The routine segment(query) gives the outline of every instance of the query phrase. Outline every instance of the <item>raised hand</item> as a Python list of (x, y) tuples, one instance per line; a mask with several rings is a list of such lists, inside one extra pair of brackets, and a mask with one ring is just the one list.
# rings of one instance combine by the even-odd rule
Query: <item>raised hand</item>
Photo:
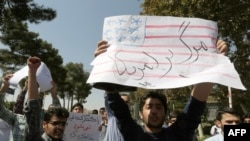
[(2, 93), (6, 93), (8, 89), (10, 84), (9, 83), (10, 78), (14, 75), (12, 74), (6, 74), (2, 79), (2, 85), (0, 89), (1, 94)]
[(226, 42), (222, 40), (218, 40), (217, 43), (217, 49), (220, 54), (226, 55), (228, 51), (228, 47)]
[(99, 41), (97, 45), (97, 49), (95, 50), (94, 55), (95, 57), (107, 51), (107, 48), (110, 46), (107, 41), (103, 40)]

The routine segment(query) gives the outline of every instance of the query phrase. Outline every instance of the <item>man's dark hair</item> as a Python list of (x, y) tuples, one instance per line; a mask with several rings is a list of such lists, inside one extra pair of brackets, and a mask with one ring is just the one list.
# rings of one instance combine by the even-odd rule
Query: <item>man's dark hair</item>
[(69, 117), (69, 113), (68, 110), (62, 107), (54, 107), (52, 108), (51, 108), (44, 112), (44, 118), (43, 120), (47, 122), (49, 122), (53, 116), (55, 116), (59, 118), (67, 118)]
[(97, 109), (93, 109), (92, 112), (92, 114), (98, 114), (98, 110)]
[(101, 110), (105, 111), (105, 107), (102, 107), (98, 110), (101, 111)]
[(240, 117), (239, 115), (241, 115), (232, 108), (228, 107), (224, 107), (218, 111), (216, 115), (216, 119), (219, 120), (220, 120), (222, 119), (222, 115), (227, 113)]
[(243, 121), (245, 118), (250, 118), (250, 112), (246, 113), (242, 116)]
[(72, 111), (75, 107), (79, 107), (83, 109), (84, 109), (83, 105), (80, 103), (75, 103), (71, 108), (71, 113)]
[(151, 98), (158, 99), (162, 104), (164, 108), (165, 114), (167, 111), (167, 101), (166, 96), (158, 92), (154, 91), (151, 91), (145, 94), (140, 98), (139, 109), (141, 112), (143, 108), (143, 107), (145, 104), (146, 99)]

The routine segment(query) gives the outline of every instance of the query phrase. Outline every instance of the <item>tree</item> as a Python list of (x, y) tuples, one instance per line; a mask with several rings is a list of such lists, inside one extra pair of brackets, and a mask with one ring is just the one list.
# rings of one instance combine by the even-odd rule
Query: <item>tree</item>
[(62, 63), (63, 63), (62, 57), (58, 54), (58, 50), (51, 47), (53, 46), (39, 38), (37, 33), (31, 32), (28, 31), (27, 21), (35, 23), (39, 23), (45, 20), (51, 20), (56, 17), (56, 12), (49, 8), (45, 8), (36, 4), (31, 0), (15, 0), (17, 1), (3, 0), (5, 1), (0, 1), (1, 11), (0, 31), (1, 31), (0, 41), (4, 45), (10, 48), (8, 49), (0, 49), (0, 58), (1, 64), (0, 68), (4, 71), (15, 71), (19, 69), (25, 65), (26, 59), (30, 56), (39, 56), (50, 69), (52, 74), (56, 82), (61, 78), (65, 78), (64, 77), (66, 73), (63, 69)]
[(65, 68), (67, 72), (65, 79), (65, 84), (60, 88), (59, 86), (59, 91), (61, 91), (60, 94), (63, 90), (63, 95), (66, 96), (69, 101), (68, 106), (68, 110), (73, 104), (73, 100), (76, 99), (77, 101), (78, 102), (83, 103), (87, 102), (85, 100), (91, 92), (90, 91), (92, 87), (88, 84), (86, 82), (89, 75), (89, 73), (88, 72), (84, 72), (83, 65), (82, 63), (74, 63), (70, 62), (65, 65)]
[[(250, 42), (249, 38), (249, 32), (250, 24), (249, 26), (250, 12), (250, 2), (247, 0), (230, 1), (222, 0), (172, 0), (168, 1), (160, 0), (145, 0), (141, 7), (143, 8), (142, 15), (170, 16), (187, 17), (193, 17), (206, 19), (216, 21), (218, 24), (219, 32), (219, 36), (228, 42), (230, 47), (230, 51), (228, 55), (234, 63), (236, 69), (239, 73), (241, 79), (246, 88), (250, 88), (250, 82), (248, 81), (250, 78), (250, 71), (249, 73), (250, 65), (249, 54), (250, 52), (248, 43)], [(245, 100), (250, 98), (249, 90), (245, 91), (233, 89), (232, 92), (234, 101), (233, 104), (235, 108), (241, 110), (238, 106), (240, 101), (245, 103), (243, 105), (247, 106), (250, 110), (250, 104)], [(218, 99), (222, 100), (222, 96), (224, 100), (228, 93), (227, 87), (223, 86), (218, 86), (215, 92), (219, 92)], [(235, 46), (238, 49), (234, 50)], [(228, 103), (224, 103), (225, 105)]]
[(65, 78), (66, 72), (62, 66), (63, 62), (63, 61), (62, 57), (58, 54), (58, 50), (52, 47), (52, 45), (43, 40), (39, 38), (38, 39), (38, 34), (33, 32), (29, 32), (27, 28), (27, 24), (23, 24), (22, 22), (15, 22), (7, 21), (4, 25), (2, 29), (2, 33), (1, 40), (2, 43), (10, 48), (11, 49), (0, 49), (0, 56), (1, 66), (0, 66), (3, 71), (12, 70), (10, 71), (15, 71), (23, 67), (26, 63), (27, 58), (30, 56), (37, 56), (41, 58), (43, 62), (47, 65), (51, 72), (53, 78), (55, 82), (59, 82), (63, 78)]
[[(0, 29), (1, 33), (0, 36), (0, 40), (2, 44), (8, 47), (8, 49), (0, 49), (0, 60), (1, 62), (0, 69), (4, 72), (10, 71), (13, 72), (23, 67), (26, 63), (27, 58), (30, 56), (37, 56), (41, 58), (43, 62), (47, 65), (51, 72), (53, 79), (57, 84), (61, 85), (64, 83), (64, 79), (66, 75), (66, 71), (63, 66), (63, 61), (62, 57), (58, 54), (58, 50), (52, 47), (52, 45), (43, 40), (38, 38), (39, 34), (32, 32), (28, 31), (27, 21), (28, 22), (37, 24), (43, 21), (50, 21), (56, 17), (56, 11), (50, 8), (45, 8), (44, 6), (40, 6), (31, 0), (2, 0), (0, 3)], [(43, 94), (40, 95), (43, 97)]]
[(56, 11), (50, 8), (46, 8), (37, 4), (31, 0), (1, 0), (0, 3), (0, 28), (2, 27), (4, 19), (12, 19), (18, 21), (28, 21), (32, 23), (39, 23), (42, 21), (49, 21), (55, 18), (56, 16)]

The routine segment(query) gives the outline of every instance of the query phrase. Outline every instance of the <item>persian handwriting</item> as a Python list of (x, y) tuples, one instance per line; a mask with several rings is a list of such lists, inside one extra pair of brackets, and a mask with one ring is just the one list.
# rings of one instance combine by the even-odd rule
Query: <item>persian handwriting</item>
[[(200, 45), (199, 43), (198, 46), (194, 46), (192, 47), (185, 42), (183, 38), (184, 34), (185, 36), (185, 32), (188, 28), (188, 26), (192, 23), (188, 22), (185, 26), (185, 22), (183, 22), (180, 27), (179, 32), (181, 29), (181, 33), (179, 39), (182, 44), (188, 49), (190, 53), (188, 57), (183, 61), (180, 64), (184, 63), (192, 59), (193, 56), (196, 56), (193, 61), (188, 64), (190, 64), (198, 60), (199, 58), (199, 51), (203, 49), (204, 51), (208, 51), (208, 47), (207, 46), (204, 42), (205, 41), (200, 41)], [(195, 52), (196, 54), (193, 53)]]
[(98, 129), (100, 124), (101, 119), (100, 115), (87, 114), (75, 113), (70, 113), (70, 115), (67, 121), (67, 126), (65, 127), (64, 136), (64, 140), (67, 141), (83, 141), (81, 140), (88, 141), (95, 141), (99, 139), (99, 135), (100, 133)]
[(80, 120), (82, 123), (87, 122), (93, 122), (100, 123), (100, 119), (99, 121), (98, 117), (90, 116), (92, 115), (82, 114), (79, 115), (71, 114), (69, 118), (67, 119), (71, 121), (74, 120)]
[(85, 133), (81, 133), (78, 131), (74, 131), (71, 133), (70, 134), (72, 140), (81, 141), (83, 140), (94, 141), (94, 138), (89, 134)]
[(82, 131), (87, 131), (91, 129), (91, 126), (89, 125), (86, 126), (82, 124), (76, 124), (72, 127), (75, 129), (79, 130), (80, 129)]
[[(200, 82), (198, 75), (204, 77), (204, 82), (210, 81), (232, 87), (243, 88), (236, 71), (228, 58), (217, 54), (216, 44), (218, 32), (217, 23), (212, 21), (198, 18), (186, 18), (163, 16), (138, 16), (128, 15), (126, 16), (105, 17), (103, 31), (103, 39), (108, 41), (111, 45), (111, 46), (106, 53), (102, 55), (104, 59), (96, 58), (93, 62), (94, 67), (86, 83), (92, 83), (90, 84), (101, 82), (113, 83), (117, 84), (147, 88), (171, 88), (180, 87)], [(210, 76), (217, 77), (221, 77), (224, 79), (217, 79), (211, 80)], [(230, 67), (230, 71), (223, 71), (224, 66)], [(237, 80), (237, 87), (233, 82)], [(165, 81), (168, 79), (177, 81)]]

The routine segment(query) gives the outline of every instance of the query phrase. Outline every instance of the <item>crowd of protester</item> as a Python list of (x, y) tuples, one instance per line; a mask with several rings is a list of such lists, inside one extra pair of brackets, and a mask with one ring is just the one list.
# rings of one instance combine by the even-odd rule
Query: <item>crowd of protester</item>
[[(105, 90), (105, 107), (100, 107), (100, 110), (93, 109), (89, 112), (84, 110), (84, 107), (82, 103), (76, 103), (68, 110), (61, 106), (60, 101), (57, 95), (57, 85), (52, 81), (52, 87), (50, 90), (52, 102), (47, 109), (42, 109), (42, 103), (39, 94), (39, 87), (37, 81), (36, 74), (37, 70), (41, 64), (40, 58), (36, 57), (30, 57), (27, 59), (28, 71), (28, 77), (25, 78), (24, 85), (21, 91), (18, 95), (15, 103), (13, 109), (7, 109), (4, 105), (5, 96), (9, 89), (10, 85), (9, 81), (13, 76), (13, 74), (6, 74), (3, 76), (0, 91), (0, 123), (4, 123), (9, 132), (8, 138), (3, 140), (16, 141), (59, 141), (63, 140), (65, 127), (67, 124), (67, 120), (71, 113), (90, 114), (99, 115), (101, 120), (98, 130), (95, 131), (99, 133), (99, 141), (108, 141), (113, 139), (120, 141), (126, 140), (133, 141), (133, 140), (138, 141), (156, 140), (163, 141), (170, 139), (175, 140), (188, 140), (192, 141), (197, 140), (196, 130), (201, 121), (201, 117), (205, 109), (206, 102), (213, 85), (212, 83), (204, 83), (196, 84), (191, 94), (190, 98), (183, 111), (180, 112), (172, 111), (168, 116), (167, 111), (167, 100), (164, 95), (156, 91), (149, 91), (140, 98), (139, 111), (140, 119), (133, 119), (131, 115), (130, 102), (129, 95), (123, 94), (109, 89)], [(217, 112), (216, 118), (213, 126), (211, 126), (210, 137), (206, 139), (206, 141), (223, 140), (224, 125), (236, 125), (241, 122), (250, 123), (250, 114), (246, 113), (245, 115), (241, 116), (231, 108), (225, 107)], [(109, 45), (106, 41), (100, 41), (94, 55), (97, 56), (106, 51)], [(219, 51), (224, 55), (227, 47), (225, 41), (218, 41), (217, 46)], [(143, 124), (142, 125), (138, 124), (136, 120), (141, 120)]]

